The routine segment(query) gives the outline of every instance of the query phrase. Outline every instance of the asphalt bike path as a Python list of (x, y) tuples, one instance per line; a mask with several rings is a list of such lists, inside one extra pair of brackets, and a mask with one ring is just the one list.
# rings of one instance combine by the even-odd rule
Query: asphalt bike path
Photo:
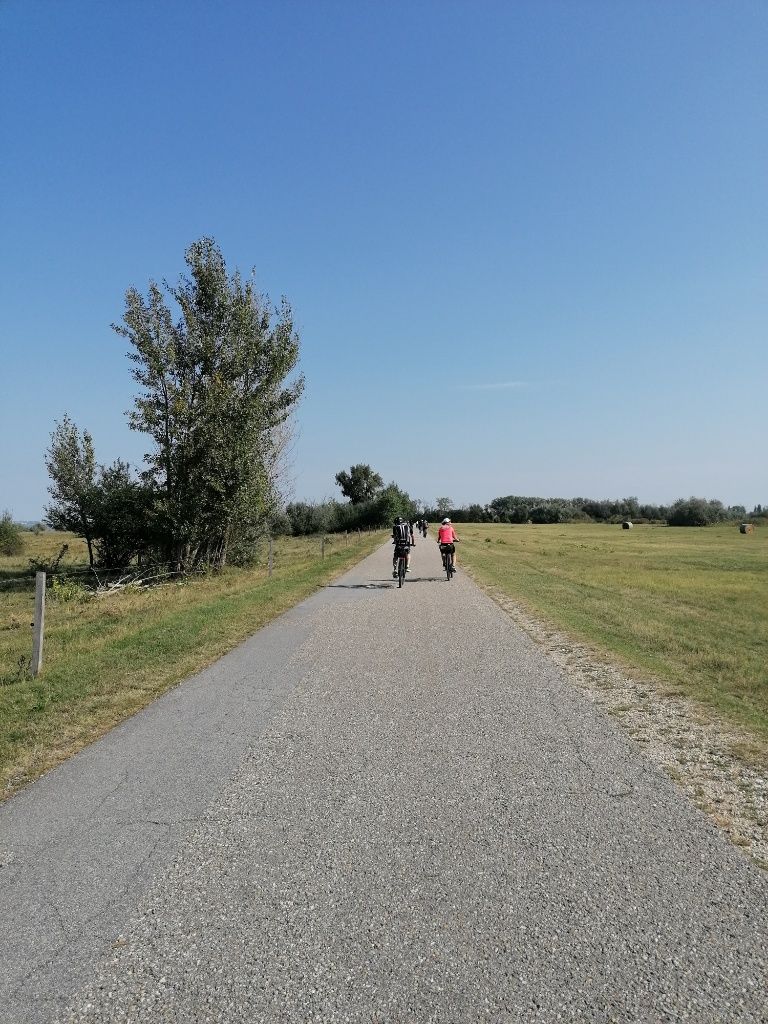
[(391, 546), (374, 555), (0, 808), (0, 1020), (18, 1022), (425, 1022), (765, 1022), (768, 971), (768, 877), (736, 850), (594, 706), (577, 694), (533, 642), (461, 572), (447, 583), (434, 539), (418, 542), (404, 588), (391, 578)]

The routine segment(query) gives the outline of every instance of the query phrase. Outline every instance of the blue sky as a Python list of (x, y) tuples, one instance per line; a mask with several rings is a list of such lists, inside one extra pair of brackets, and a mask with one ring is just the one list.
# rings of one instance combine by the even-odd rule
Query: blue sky
[(215, 236), (231, 268), (251, 269), (273, 299), (288, 295), (300, 327), (307, 392), (298, 415), (292, 474), (296, 498), (332, 496), (336, 470), (362, 460), (421, 499), (445, 495), (460, 503), (507, 494), (625, 496), (661, 502), (691, 493), (741, 504), (768, 503), (765, 445), (765, 397), (768, 378), (768, 5), (764, 2), (579, 2), (266, 2), (0, 0), (0, 374), (0, 505), (23, 519), (38, 517), (47, 495), (43, 455), (54, 421), (66, 412), (94, 434), (99, 458), (140, 461), (145, 442), (124, 421), (133, 388), (124, 343), (108, 326), (121, 317), (125, 288), (181, 274), (185, 245), (202, 234)]

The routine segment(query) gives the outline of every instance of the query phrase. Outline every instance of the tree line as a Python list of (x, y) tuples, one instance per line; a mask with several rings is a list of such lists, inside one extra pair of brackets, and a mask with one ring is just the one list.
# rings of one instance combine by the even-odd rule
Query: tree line
[(297, 502), (287, 505), (275, 522), (275, 529), (283, 533), (306, 534), (324, 531), (329, 532), (387, 525), (399, 514), (410, 522), (423, 517), (435, 523), (448, 515), (456, 523), (522, 523), (549, 524), (579, 522), (618, 523), (629, 520), (637, 524), (650, 523), (674, 526), (705, 526), (723, 522), (768, 519), (768, 509), (759, 504), (750, 512), (742, 505), (725, 506), (720, 500), (695, 497), (681, 498), (669, 505), (642, 503), (635, 497), (617, 499), (555, 498), (509, 495), (497, 498), (486, 504), (472, 503), (457, 507), (449, 497), (440, 497), (431, 503), (415, 500), (393, 482), (384, 488), (382, 477), (366, 464), (359, 464), (336, 474), (336, 482), (349, 502), (345, 503), (332, 499), (321, 502)]
[(525, 523), (544, 524), (578, 522), (618, 523), (629, 520), (636, 524), (653, 523), (674, 526), (702, 526), (713, 525), (721, 522), (768, 519), (768, 509), (759, 504), (749, 512), (743, 505), (726, 506), (720, 500), (697, 497), (680, 498), (669, 505), (642, 503), (635, 497), (618, 499), (556, 498), (508, 495), (494, 499), (487, 504), (473, 503), (457, 508), (447, 499), (438, 499), (432, 507), (426, 510), (427, 517), (434, 520), (448, 514), (454, 522)]

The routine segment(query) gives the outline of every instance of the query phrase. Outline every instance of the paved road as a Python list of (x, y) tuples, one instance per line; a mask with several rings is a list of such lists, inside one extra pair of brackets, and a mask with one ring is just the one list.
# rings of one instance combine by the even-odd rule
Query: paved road
[(0, 812), (2, 942), (0, 1019), (18, 1024), (37, 1022), (418, 1022), (690, 1021), (746, 1024), (766, 1020), (768, 878), (725, 841), (597, 710), (574, 692), (531, 641), (463, 575), (445, 583), (434, 543), (416, 547), (413, 572), (400, 593), (391, 583), (387, 550), (376, 553), (354, 570), (7, 804)]

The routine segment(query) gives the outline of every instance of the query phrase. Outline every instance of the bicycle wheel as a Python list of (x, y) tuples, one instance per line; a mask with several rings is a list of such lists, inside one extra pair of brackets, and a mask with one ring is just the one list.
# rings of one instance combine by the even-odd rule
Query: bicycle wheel
[(447, 579), (450, 583), (452, 576), (451, 557), (450, 552), (445, 552), (443, 556), (444, 566), (446, 573)]
[(406, 573), (406, 560), (404, 557), (400, 557), (398, 564), (398, 588), (402, 587), (403, 585)]

